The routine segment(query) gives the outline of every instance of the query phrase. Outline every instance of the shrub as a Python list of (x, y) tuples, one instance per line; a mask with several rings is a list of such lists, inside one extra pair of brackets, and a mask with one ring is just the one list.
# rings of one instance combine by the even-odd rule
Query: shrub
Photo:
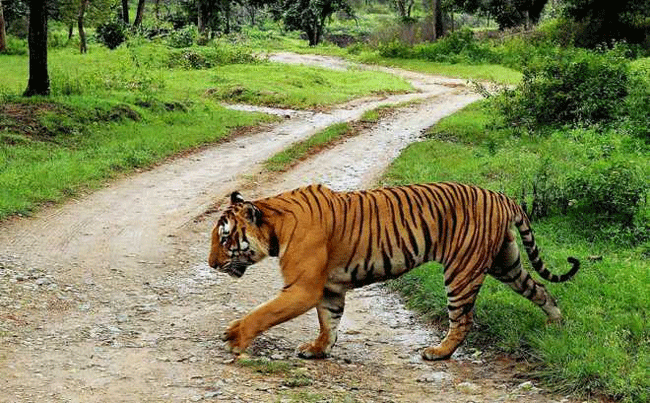
[(176, 48), (184, 48), (192, 46), (198, 36), (198, 31), (196, 27), (192, 25), (189, 25), (174, 31), (169, 36), (167, 42), (169, 46)]
[(650, 189), (650, 183), (644, 180), (639, 168), (627, 161), (622, 160), (618, 161), (600, 160), (580, 171), (575, 173), (568, 178), (566, 192), (570, 199), (570, 211), (576, 213), (590, 221), (603, 219), (610, 223), (618, 223), (628, 227), (632, 226), (635, 215), (640, 212), (647, 193)]
[(127, 30), (125, 24), (119, 21), (115, 21), (99, 25), (96, 29), (96, 34), (97, 41), (103, 44), (107, 47), (112, 50), (116, 48), (126, 40), (126, 34)]
[(631, 74), (630, 78), (629, 93), (625, 100), (624, 108), (624, 112), (622, 116), (623, 124), (622, 126), (631, 134), (644, 139), (650, 142), (650, 122), (648, 119), (648, 111), (650, 111), (650, 71), (638, 71)]
[(257, 61), (251, 50), (243, 47), (224, 44), (218, 44), (213, 47), (198, 48), (196, 47), (182, 50), (178, 50), (170, 52), (168, 63), (169, 68), (202, 69), (209, 68), (221, 65), (245, 63), (253, 63)]
[(628, 94), (629, 65), (623, 58), (609, 53), (602, 55), (582, 52), (570, 57), (548, 59), (536, 66), (525, 68), (522, 84), (514, 90), (505, 91), (497, 103), (507, 122), (514, 126), (520, 126), (530, 130), (546, 125), (581, 125), (612, 121), (616, 117), (622, 102)]
[(417, 58), (437, 62), (445, 62), (452, 63), (463, 62), (476, 63), (487, 62), (492, 60), (491, 52), (486, 46), (479, 43), (470, 29), (460, 29), (434, 42), (415, 45), (414, 52)]
[(18, 38), (12, 35), (7, 35), (6, 40), (6, 48), (0, 53), (10, 55), (24, 55), (28, 54), (28, 49), (27, 40)]

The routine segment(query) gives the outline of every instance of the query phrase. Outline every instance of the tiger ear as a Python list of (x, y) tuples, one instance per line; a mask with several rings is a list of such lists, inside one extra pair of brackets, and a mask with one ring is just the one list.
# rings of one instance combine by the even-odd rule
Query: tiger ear
[(245, 202), (245, 201), (242, 195), (238, 191), (234, 191), (236, 192), (231, 193), (230, 198), (231, 204), (241, 203)]
[(262, 222), (262, 212), (253, 203), (247, 202), (246, 201), (245, 208), (245, 214), (247, 219), (252, 223), (258, 226), (260, 226)]

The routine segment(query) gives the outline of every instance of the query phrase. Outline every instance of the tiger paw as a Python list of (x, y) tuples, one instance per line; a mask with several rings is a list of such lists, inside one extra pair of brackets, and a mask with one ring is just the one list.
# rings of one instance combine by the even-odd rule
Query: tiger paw
[(244, 351), (247, 346), (243, 339), (241, 332), (242, 329), (241, 320), (236, 320), (231, 322), (222, 337), (222, 340), (226, 342), (226, 351), (233, 353), (238, 355), (244, 352)]
[(423, 359), (430, 361), (439, 360), (443, 360), (447, 359), (451, 356), (453, 352), (451, 353), (445, 353), (438, 348), (436, 347), (431, 347), (424, 349), (421, 354)]
[(325, 358), (329, 355), (329, 351), (326, 351), (322, 348), (317, 346), (313, 343), (306, 343), (298, 347), (297, 351), (299, 358), (312, 359), (320, 359)]

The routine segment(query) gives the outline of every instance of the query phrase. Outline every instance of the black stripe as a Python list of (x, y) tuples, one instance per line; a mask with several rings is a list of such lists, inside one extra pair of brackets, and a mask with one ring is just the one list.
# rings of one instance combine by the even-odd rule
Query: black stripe
[(310, 186), (310, 187), (307, 188), (313, 197), (318, 209), (319, 213), (319, 219), (322, 220), (323, 216), (323, 212), (322, 207), (320, 201), (318, 197), (314, 192), (314, 188)]
[(392, 276), (392, 265), (391, 260), (389, 257), (386, 253), (384, 249), (382, 249), (382, 253), (383, 263), (385, 275), (387, 278)]

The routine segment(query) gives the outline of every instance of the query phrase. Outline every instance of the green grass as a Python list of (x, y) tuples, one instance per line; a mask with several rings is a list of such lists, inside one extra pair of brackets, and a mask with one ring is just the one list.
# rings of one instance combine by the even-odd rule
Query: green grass
[[(55, 131), (51, 136), (40, 137), (33, 134), (14, 131), (0, 131), (0, 220), (12, 214), (29, 214), (40, 204), (60, 201), (86, 190), (95, 188), (109, 178), (131, 172), (136, 169), (146, 168), (172, 155), (224, 138), (235, 128), (247, 125), (254, 125), (269, 118), (264, 115), (232, 111), (211, 103), (203, 103), (190, 107), (185, 111), (157, 112), (135, 107), (132, 111), (138, 120), (111, 114), (106, 102), (83, 98), (71, 99), (47, 99), (57, 105), (65, 105), (69, 116), (62, 118), (63, 122), (50, 123)], [(103, 120), (95, 120), (102, 115), (95, 112), (98, 108), (107, 108)]]
[(275, 172), (285, 171), (298, 161), (304, 158), (311, 153), (329, 144), (347, 134), (351, 131), (351, 126), (347, 123), (338, 123), (330, 126), (321, 131), (316, 133), (305, 140), (297, 142), (286, 149), (281, 151), (270, 158), (265, 163), (265, 167), (268, 171)]
[[(212, 143), (229, 135), (235, 128), (272, 119), (259, 114), (231, 111), (219, 106), (217, 102), (239, 102), (295, 108), (325, 108), (363, 95), (411, 91), (410, 85), (401, 78), (381, 73), (353, 70), (345, 72), (300, 66), (284, 65), (255, 60), (249, 47), (221, 44), (214, 48), (193, 47), (183, 50), (191, 64), (177, 63), (179, 53), (161, 44), (136, 40), (111, 51), (91, 43), (88, 54), (82, 55), (75, 48), (56, 48), (49, 51), (49, 65), (52, 97), (30, 100), (20, 97), (28, 81), (28, 55), (0, 55), (0, 62), (5, 68), (0, 78), (0, 107), (8, 105), (10, 109), (0, 109), (0, 220), (14, 214), (31, 214), (39, 205), (60, 201), (97, 186), (113, 177), (151, 166), (168, 157), (202, 145)], [(239, 59), (250, 61), (244, 64), (226, 64)]]
[(384, 58), (379, 56), (374, 52), (363, 52), (358, 56), (352, 58), (361, 62), (401, 68), (424, 73), (478, 81), (489, 81), (504, 85), (510, 85), (519, 83), (522, 77), (522, 73), (511, 68), (495, 64), (488, 64), (474, 65), (459, 63), (439, 63), (413, 59)]
[[(475, 320), (479, 326), (470, 334), (468, 344), (484, 348), (486, 344), (501, 351), (525, 358), (533, 363), (530, 376), (539, 377), (551, 388), (580, 395), (604, 395), (631, 402), (646, 402), (650, 397), (650, 318), (648, 314), (650, 275), (648, 260), (650, 253), (649, 218), (647, 202), (637, 216), (637, 231), (629, 237), (620, 226), (600, 221), (597, 226), (589, 226), (576, 215), (554, 215), (532, 222), (544, 261), (557, 273), (568, 271), (566, 256), (578, 256), (582, 261), (581, 271), (568, 283), (546, 285), (550, 292), (556, 297), (565, 317), (564, 326), (546, 326), (543, 312), (496, 280), (488, 278), (477, 300)], [(472, 105), (442, 121), (429, 132), (429, 140), (409, 146), (390, 168), (385, 178), (386, 183), (457, 181), (477, 184), (519, 198), (523, 186), (530, 186), (541, 173), (553, 177), (561, 177), (562, 173), (577, 171), (594, 159), (611, 157), (609, 153), (623, 155), (642, 169), (646, 178), (650, 176), (650, 153), (642, 142), (607, 131), (575, 130), (534, 137), (517, 136), (492, 124), (490, 104), (483, 102)], [(423, 312), (431, 319), (447, 325), (446, 296), (439, 264), (428, 264), (409, 273), (393, 284), (407, 297), (410, 306)], [(602, 256), (602, 260), (589, 260), (588, 256)]]

